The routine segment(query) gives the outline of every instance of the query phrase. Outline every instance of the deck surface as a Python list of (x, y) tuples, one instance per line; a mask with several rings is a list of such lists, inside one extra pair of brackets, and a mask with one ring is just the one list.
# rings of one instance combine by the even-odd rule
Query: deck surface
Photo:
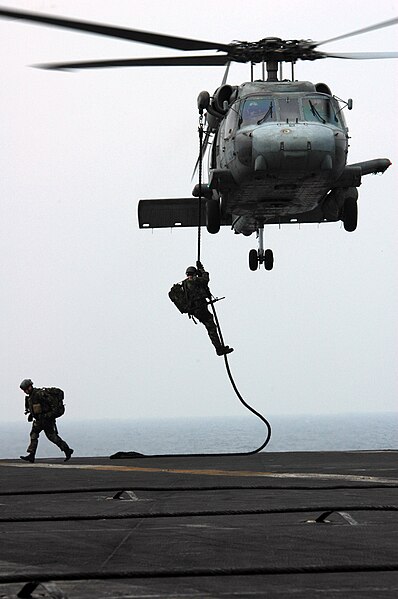
[(160, 457), (112, 460), (108, 458), (73, 458), (66, 464), (60, 459), (38, 459), (34, 465), (17, 460), (0, 460), (0, 598), (23, 596), (83, 598), (137, 597), (206, 598), (218, 597), (365, 598), (398, 597), (398, 451), (370, 451), (366, 452), (338, 452), (262, 453), (252, 456)]

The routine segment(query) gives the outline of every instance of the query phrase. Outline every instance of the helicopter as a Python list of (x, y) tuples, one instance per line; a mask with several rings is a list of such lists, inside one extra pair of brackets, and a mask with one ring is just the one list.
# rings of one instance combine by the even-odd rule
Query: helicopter
[[(185, 51), (215, 50), (216, 54), (204, 55), (68, 62), (38, 65), (45, 69), (64, 70), (135, 66), (226, 66), (221, 84), (211, 96), (206, 90), (199, 94), (197, 102), (203, 138), (194, 174), (199, 170), (199, 183), (195, 185), (191, 196), (185, 198), (143, 199), (138, 202), (138, 222), (140, 228), (200, 227), (204, 222), (209, 233), (217, 234), (222, 226), (228, 226), (237, 234), (257, 236), (258, 248), (249, 251), (249, 268), (254, 271), (263, 264), (266, 270), (273, 269), (274, 259), (272, 250), (264, 248), (264, 226), (270, 224), (342, 222), (346, 231), (352, 232), (357, 228), (358, 212), (358, 190), (363, 176), (374, 173), (384, 173), (391, 164), (389, 158), (378, 158), (347, 165), (349, 141), (348, 129), (343, 112), (344, 108), (352, 109), (352, 99), (345, 101), (334, 95), (327, 84), (295, 80), (294, 68), (297, 61), (329, 58), (346, 59), (386, 59), (398, 57), (398, 52), (329, 53), (318, 51), (317, 46), (397, 24), (396, 18), (319, 42), (268, 37), (255, 42), (235, 41), (228, 44), (211, 42), (58, 17), (30, 12), (0, 8), (0, 17), (12, 18)], [(226, 83), (231, 62), (249, 63), (251, 67), (251, 80), (236, 86)], [(202, 183), (202, 162), (208, 152), (208, 181)], [(288, 80), (283, 77), (283, 63), (291, 63), (291, 75)], [(254, 67), (257, 63), (262, 65), (262, 79), (254, 80)]]

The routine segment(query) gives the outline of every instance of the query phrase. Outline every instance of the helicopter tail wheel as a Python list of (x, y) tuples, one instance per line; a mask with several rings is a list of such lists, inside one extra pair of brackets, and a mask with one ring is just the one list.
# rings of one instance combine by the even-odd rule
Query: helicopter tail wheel
[(271, 249), (267, 249), (264, 253), (264, 265), (266, 270), (272, 270), (273, 268), (274, 260), (273, 253)]
[(344, 228), (346, 231), (351, 232), (355, 231), (357, 227), (358, 211), (357, 202), (356, 198), (352, 197), (347, 197), (344, 203), (343, 216), (342, 221), (343, 219)]
[(218, 233), (220, 229), (221, 222), (221, 218), (220, 205), (219, 200), (211, 199), (206, 200), (206, 224), (208, 232), (212, 234)]
[(257, 250), (253, 249), (249, 251), (249, 266), (250, 270), (254, 271), (258, 269), (258, 263), (259, 263), (258, 259), (258, 255)]

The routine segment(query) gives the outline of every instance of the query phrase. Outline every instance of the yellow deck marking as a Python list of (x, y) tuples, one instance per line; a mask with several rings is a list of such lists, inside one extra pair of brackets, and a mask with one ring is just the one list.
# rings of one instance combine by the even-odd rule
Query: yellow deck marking
[(330, 474), (314, 472), (295, 473), (289, 472), (270, 472), (242, 470), (194, 469), (158, 468), (140, 467), (116, 465), (74, 464), (60, 464), (42, 463), (36, 462), (35, 464), (6, 462), (0, 460), (0, 466), (23, 468), (71, 469), (78, 470), (90, 470), (120, 472), (141, 472), (171, 474), (180, 474), (213, 476), (236, 477), (290, 478), (297, 479), (317, 479), (358, 482), (367, 482), (393, 484), (398, 484), (398, 479), (382, 477), (345, 474)]

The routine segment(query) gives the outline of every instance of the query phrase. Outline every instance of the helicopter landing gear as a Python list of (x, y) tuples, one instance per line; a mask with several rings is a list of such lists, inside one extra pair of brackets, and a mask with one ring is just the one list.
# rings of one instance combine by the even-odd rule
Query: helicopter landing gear
[(249, 252), (249, 266), (250, 270), (254, 271), (257, 270), (258, 266), (258, 255), (257, 250), (253, 249), (252, 248)]
[(264, 265), (266, 270), (272, 270), (273, 268), (274, 261), (273, 252), (271, 249), (266, 249), (264, 253), (264, 260), (263, 258)]
[(221, 217), (220, 204), (219, 200), (213, 199), (208, 199), (206, 202), (206, 224), (208, 232), (212, 234), (215, 234), (219, 232), (221, 223)]
[(343, 214), (342, 220), (343, 220), (344, 229), (349, 232), (355, 231), (357, 227), (358, 214), (357, 199), (354, 197), (347, 197), (344, 203)]
[(263, 243), (263, 238), (264, 226), (259, 227), (257, 234), (259, 242), (259, 249), (257, 250), (253, 249), (249, 251), (249, 268), (253, 271), (257, 270), (259, 263), (260, 265), (263, 263), (266, 270), (273, 270), (274, 259), (272, 250), (268, 249), (264, 250)]

